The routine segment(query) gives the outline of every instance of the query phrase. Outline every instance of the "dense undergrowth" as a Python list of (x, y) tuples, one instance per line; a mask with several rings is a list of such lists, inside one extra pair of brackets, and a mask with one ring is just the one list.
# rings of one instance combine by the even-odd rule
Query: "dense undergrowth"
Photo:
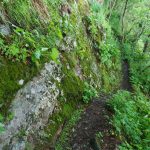
[[(133, 89), (132, 93), (125, 91), (119, 91), (112, 99), (109, 104), (110, 104), (114, 112), (112, 123), (114, 125), (117, 135), (123, 143), (118, 149), (124, 150), (129, 149), (148, 150), (150, 146), (150, 124), (149, 120), (150, 116), (149, 117), (150, 109), (150, 101), (149, 97), (150, 91), (150, 80), (149, 76), (150, 70), (149, 65), (150, 61), (149, 40), (149, 36), (150, 32), (149, 27), (150, 22), (149, 18), (150, 12), (148, 6), (149, 6), (148, 1), (137, 1), (137, 2), (125, 0), (126, 1), (121, 1), (117, 0), (119, 1), (114, 2), (113, 9), (110, 15), (110, 23), (115, 33), (118, 38), (119, 43), (122, 50), (122, 56), (123, 60), (127, 60), (129, 65), (130, 74), (130, 81), (132, 85)], [(115, 25), (118, 24), (118, 26)]]
[(113, 115), (112, 123), (114, 126), (116, 130), (116, 133), (119, 137), (122, 142), (123, 140), (123, 144), (120, 146), (120, 150), (130, 149), (130, 150), (134, 149), (143, 150), (148, 150), (150, 145), (150, 102), (148, 98), (141, 93), (132, 94), (132, 93), (125, 91), (118, 91), (117, 94), (114, 95), (112, 99), (109, 103), (114, 112), (114, 117)]

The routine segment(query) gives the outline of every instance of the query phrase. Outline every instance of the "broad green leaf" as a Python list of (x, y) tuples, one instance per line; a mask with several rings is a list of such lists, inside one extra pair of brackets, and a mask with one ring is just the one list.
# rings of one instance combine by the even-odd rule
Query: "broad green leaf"
[(54, 62), (55, 60), (56, 64), (57, 62), (58, 64), (59, 52), (56, 48), (53, 48), (50, 54), (50, 56)]

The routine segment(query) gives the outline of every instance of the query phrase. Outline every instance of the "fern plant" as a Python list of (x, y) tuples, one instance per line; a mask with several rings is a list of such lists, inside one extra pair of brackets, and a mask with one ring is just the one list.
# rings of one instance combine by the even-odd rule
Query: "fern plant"
[(150, 115), (150, 103), (148, 98), (141, 93), (135, 93), (134, 95), (129, 92), (125, 91), (118, 91), (109, 103), (114, 112), (114, 115), (112, 119), (112, 123), (114, 126), (116, 130), (116, 134), (119, 136), (123, 143), (120, 147), (120, 149), (128, 149), (129, 147), (132, 149), (145, 150), (149, 149), (150, 127), (149, 129), (150, 119), (149, 120)]

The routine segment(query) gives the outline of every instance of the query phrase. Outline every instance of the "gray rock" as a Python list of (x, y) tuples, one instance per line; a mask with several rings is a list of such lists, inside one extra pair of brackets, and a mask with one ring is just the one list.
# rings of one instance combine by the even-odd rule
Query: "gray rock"
[(65, 36), (67, 37), (64, 37), (63, 41), (60, 45), (59, 43), (59, 49), (62, 51), (69, 52), (73, 50), (77, 47), (77, 43), (75, 37), (69, 36)]
[(12, 146), (12, 150), (24, 150), (26, 145), (24, 141), (20, 142), (18, 142), (18, 143)]
[[(8, 145), (10, 150), (24, 150), (25, 144), (26, 143), (28, 138), (32, 135), (37, 136), (42, 132), (42, 130), (47, 123), (50, 115), (51, 115), (57, 103), (57, 96), (58, 98), (60, 92), (55, 83), (54, 80), (60, 81), (61, 79), (61, 67), (57, 65), (53, 62), (52, 61), (49, 63), (45, 64), (45, 66), (38, 76), (28, 83), (20, 90), (18, 92), (11, 106), (10, 111), (14, 114), (14, 118), (6, 125), (5, 126), (6, 131), (0, 136), (0, 150), (3, 149), (4, 146)], [(30, 143), (33, 144), (34, 146), (34, 143)]]
[(6, 36), (10, 35), (11, 31), (9, 25), (5, 24), (7, 25), (1, 24), (0, 25), (0, 33)]

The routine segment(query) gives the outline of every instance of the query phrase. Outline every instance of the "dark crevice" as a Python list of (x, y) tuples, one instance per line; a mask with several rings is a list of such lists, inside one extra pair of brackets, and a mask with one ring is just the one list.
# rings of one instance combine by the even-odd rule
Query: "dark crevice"
[(122, 61), (122, 71), (123, 77), (121, 85), (121, 89), (123, 90), (132, 91), (132, 86), (130, 80), (130, 73), (129, 69), (130, 67), (128, 62), (129, 61), (125, 59), (125, 60)]

